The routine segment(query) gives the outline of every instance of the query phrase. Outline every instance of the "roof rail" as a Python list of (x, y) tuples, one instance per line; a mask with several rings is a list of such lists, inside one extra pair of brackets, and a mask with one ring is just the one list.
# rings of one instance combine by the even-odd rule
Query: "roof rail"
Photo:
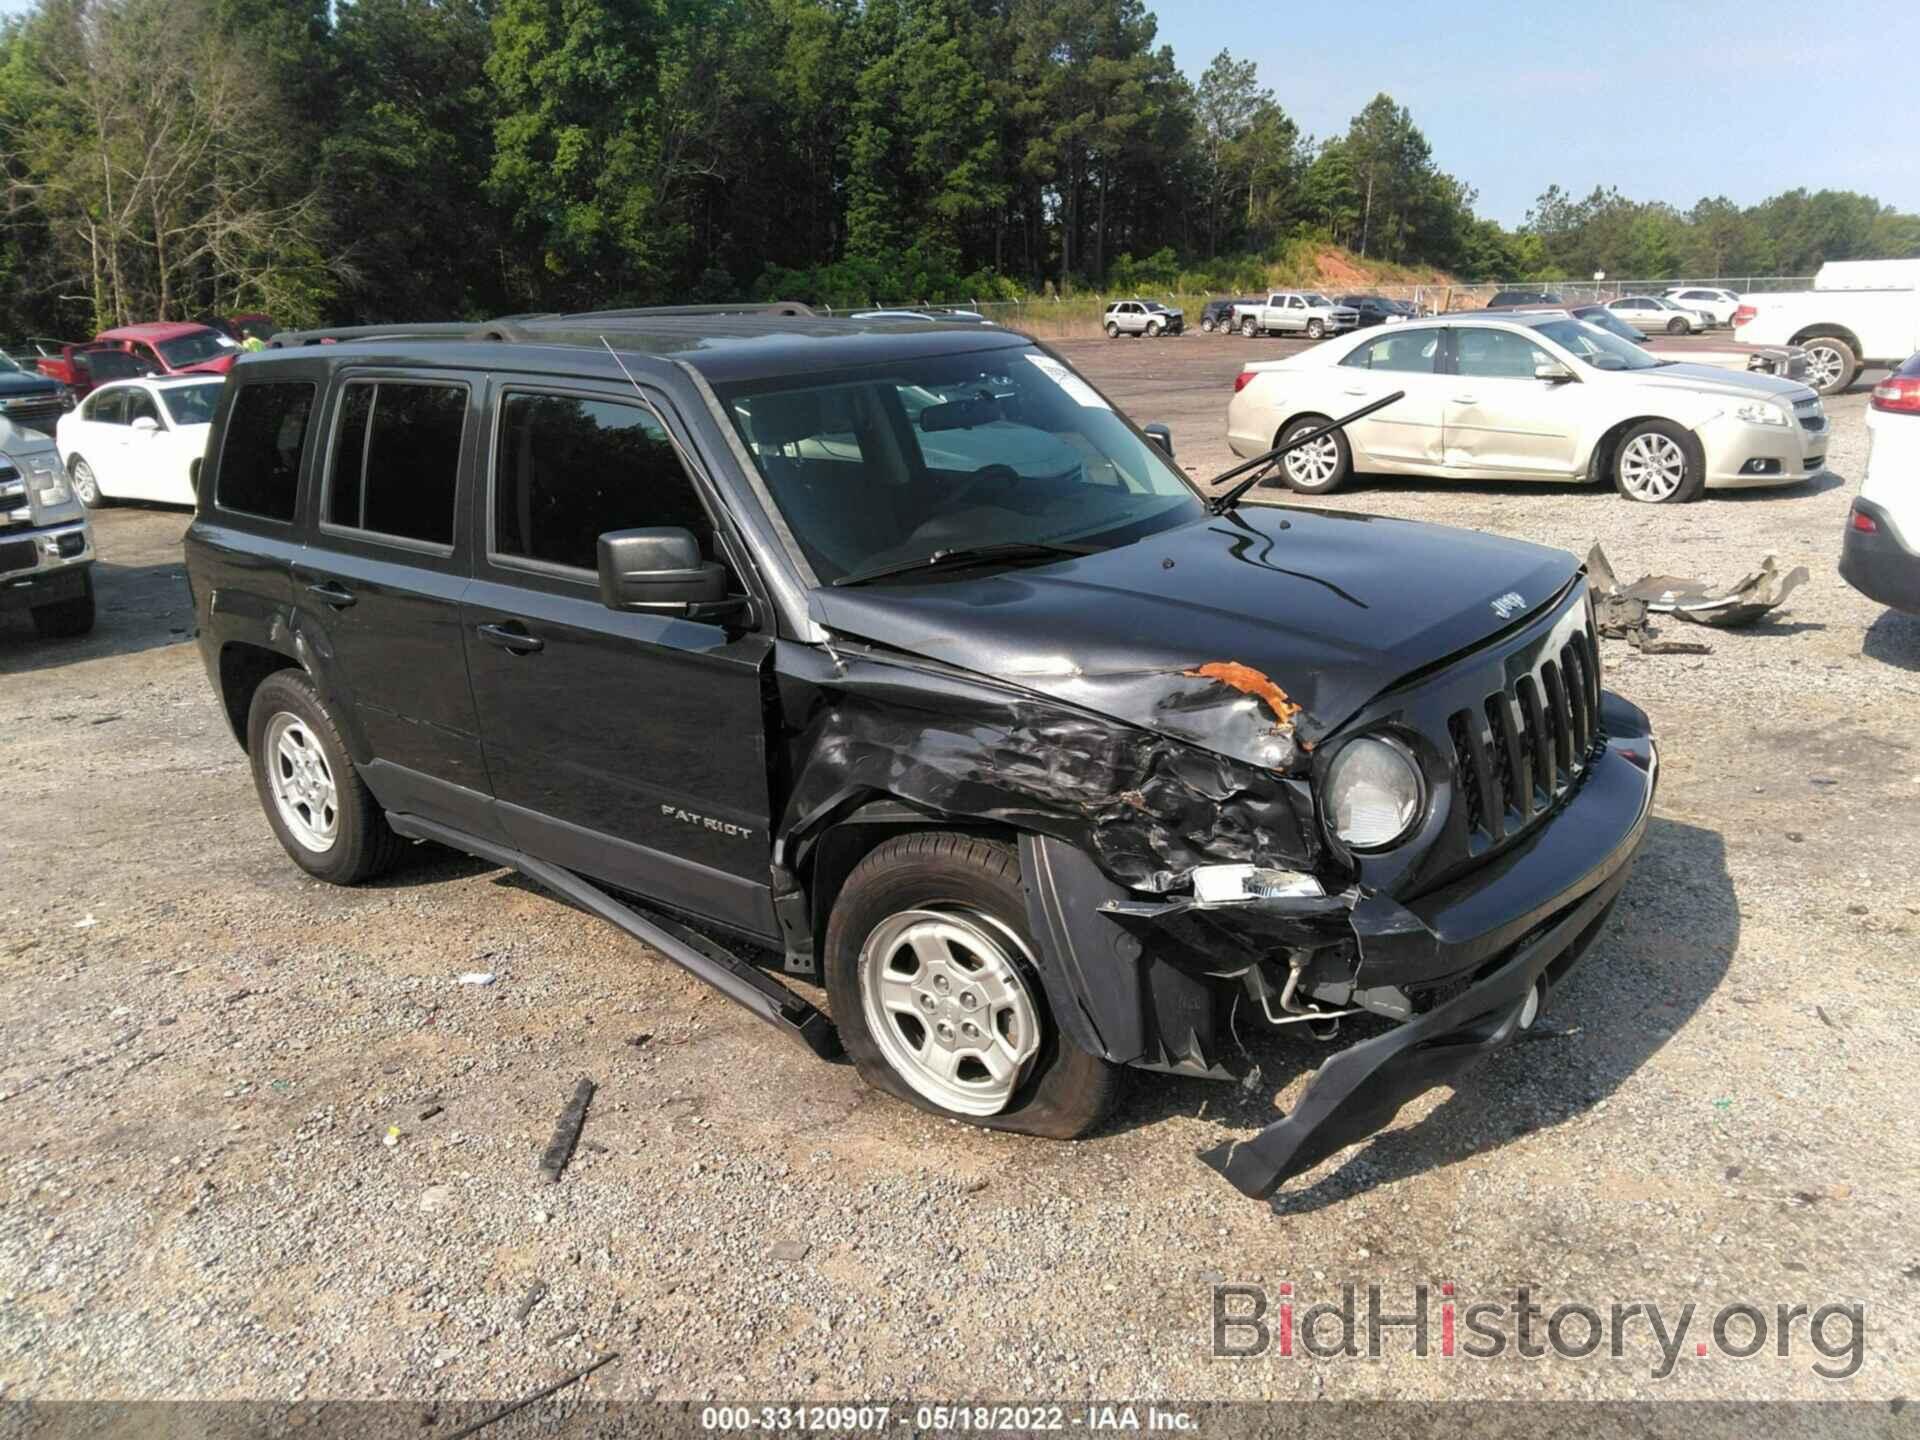
[(812, 317), (817, 313), (801, 302), (779, 301), (621, 308), (575, 312), (524, 312), (481, 322), (462, 321), (335, 327), (280, 332), (266, 343), (272, 349), (376, 339), (434, 339), (490, 341), (509, 340), (534, 330), (573, 330), (603, 322), (733, 315), (801, 318)]

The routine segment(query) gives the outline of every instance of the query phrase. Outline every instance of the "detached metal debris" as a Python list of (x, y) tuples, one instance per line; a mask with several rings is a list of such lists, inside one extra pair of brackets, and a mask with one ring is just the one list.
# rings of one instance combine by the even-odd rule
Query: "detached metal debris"
[(1781, 575), (1774, 555), (1765, 556), (1759, 569), (1720, 591), (1701, 580), (1651, 574), (1623, 587), (1597, 542), (1587, 559), (1587, 569), (1596, 607), (1596, 626), (1601, 635), (1625, 639), (1645, 653), (1709, 653), (1712, 647), (1696, 642), (1680, 642), (1658, 639), (1648, 627), (1648, 615), (1669, 616), (1697, 624), (1723, 628), (1746, 626), (1784, 603), (1793, 591), (1810, 577), (1805, 565)]

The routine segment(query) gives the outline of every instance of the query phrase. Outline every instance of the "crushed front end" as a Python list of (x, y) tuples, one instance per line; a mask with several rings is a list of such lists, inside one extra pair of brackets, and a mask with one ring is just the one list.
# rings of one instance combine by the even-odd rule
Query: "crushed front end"
[[(1360, 1010), (1402, 1023), (1329, 1058), (1290, 1114), (1249, 1139), (1224, 1145), (1201, 1157), (1247, 1194), (1264, 1198), (1290, 1177), (1386, 1124), (1408, 1099), (1456, 1075), (1530, 1026), (1600, 931), (1646, 834), (1658, 761), (1645, 714), (1604, 689), (1585, 579), (1577, 578), (1551, 603), (1489, 643), (1393, 687), (1302, 752), (1298, 762), (1314, 800), (1318, 850), (1298, 866), (1247, 863), (1194, 866), (1181, 892), (1149, 893), (1121, 884), (1070, 843), (1037, 834), (1022, 844), (1033, 921), (1047, 951), (1056, 1014), (1070, 995), (1081, 1042), (1125, 1064), (1233, 1079), (1232, 1015), (1316, 1026)], [(1383, 843), (1348, 845), (1328, 807), (1328, 777), (1348, 748), (1367, 741), (1390, 747), (1418, 772), (1419, 796), (1402, 831)]]

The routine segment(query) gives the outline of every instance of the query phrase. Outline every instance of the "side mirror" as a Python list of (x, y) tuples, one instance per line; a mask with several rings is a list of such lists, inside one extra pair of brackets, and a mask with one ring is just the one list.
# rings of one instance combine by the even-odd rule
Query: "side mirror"
[(1555, 361), (1546, 361), (1535, 364), (1534, 375), (1536, 379), (1553, 383), (1571, 382), (1574, 378), (1572, 371), (1565, 364)]
[(131, 420), (131, 430), (150, 436), (159, 430), (159, 422), (151, 416), (141, 416)]
[(597, 541), (598, 578), (603, 603), (611, 609), (715, 620), (748, 612), (750, 602), (728, 596), (726, 569), (716, 562), (704, 561), (692, 532), (680, 527), (649, 527), (603, 533)]
[(1170, 427), (1163, 423), (1155, 422), (1143, 426), (1143, 432), (1146, 437), (1164, 451), (1170, 459), (1175, 453)]

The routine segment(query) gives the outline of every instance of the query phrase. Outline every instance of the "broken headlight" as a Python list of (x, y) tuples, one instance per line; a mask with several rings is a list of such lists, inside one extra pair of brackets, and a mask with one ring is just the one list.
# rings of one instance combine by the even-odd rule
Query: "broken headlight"
[(1404, 837), (1418, 821), (1423, 805), (1423, 783), (1416, 763), (1402, 748), (1382, 738), (1362, 737), (1349, 742), (1336, 754), (1327, 771), (1324, 811), (1330, 831), (1343, 844), (1354, 850), (1376, 850), (1390, 845)]

